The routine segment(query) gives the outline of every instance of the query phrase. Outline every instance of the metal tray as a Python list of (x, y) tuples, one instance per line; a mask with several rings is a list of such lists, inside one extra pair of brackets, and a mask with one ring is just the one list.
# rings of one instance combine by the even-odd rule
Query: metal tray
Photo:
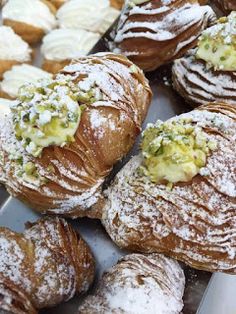
[[(79, 231), (90, 246), (96, 260), (96, 276), (94, 284), (89, 293), (93, 291), (102, 273), (117, 262), (119, 258), (127, 253), (119, 249), (111, 240), (98, 220), (80, 219), (71, 222), (75, 229)], [(173, 90), (169, 83), (170, 81), (170, 67), (164, 67), (147, 75), (150, 81), (153, 93), (153, 100), (143, 127), (150, 122), (154, 122), (158, 119), (165, 120), (175, 115), (192, 110), (189, 106), (184, 103), (183, 99), (178, 96)], [(24, 224), (28, 221), (35, 221), (41, 216), (17, 200), (9, 196), (4, 187), (0, 187), (0, 226), (5, 226), (19, 232), (24, 231)], [(186, 276), (186, 287), (184, 297), (184, 306), (183, 314), (196, 314), (211, 277), (210, 273), (195, 270), (183, 265)], [(42, 314), (74, 314), (78, 313), (78, 306), (85, 296), (76, 296), (70, 301), (51, 309), (41, 311)], [(117, 171), (134, 155), (138, 152), (139, 142), (139, 137), (130, 154), (115, 166), (113, 171), (108, 181), (112, 179)], [(92, 51), (93, 53), (106, 50), (106, 44), (107, 36), (105, 35), (94, 48)], [(35, 65), (40, 65), (41, 57), (38, 49)]]

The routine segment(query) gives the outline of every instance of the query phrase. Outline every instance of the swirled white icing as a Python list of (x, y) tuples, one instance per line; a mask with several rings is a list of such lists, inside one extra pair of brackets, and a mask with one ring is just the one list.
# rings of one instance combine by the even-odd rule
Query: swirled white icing
[(1, 26), (0, 29), (0, 59), (3, 60), (15, 60), (21, 62), (27, 62), (31, 60), (31, 55), (32, 51), (28, 44), (24, 41), (21, 38), (21, 37), (14, 33), (14, 31), (9, 27), (5, 26)]
[(41, 29), (45, 32), (49, 32), (51, 30), (56, 27), (56, 19), (46, 4), (39, 0), (9, 0), (3, 8), (2, 11), (2, 16), (3, 20), (8, 19), (15, 21), (21, 22), (37, 27)]
[(36, 67), (26, 64), (22, 64), (24, 65), (20, 65), (12, 66), (14, 67), (10, 70), (4, 73), (3, 77), (3, 81), (0, 84), (0, 86), (1, 90), (9, 95), (14, 98), (16, 98), (18, 93), (19, 88), (26, 83), (30, 82), (32, 83), (36, 82), (40, 79), (47, 78), (51, 78), (52, 76), (53, 75)]
[(43, 38), (43, 44), (41, 48), (42, 53), (45, 59), (50, 60), (60, 61), (68, 59), (72, 59), (77, 58), (81, 56), (87, 55), (99, 39), (100, 35), (97, 33), (90, 32), (82, 29), (58, 29), (51, 32)]
[(111, 25), (119, 15), (119, 11), (111, 7), (109, 0), (75, 0), (71, 0), (63, 5), (57, 12), (57, 19), (58, 17), (60, 27), (67, 28), (80, 28), (95, 32), (98, 32), (102, 34), (106, 32), (106, 31)]

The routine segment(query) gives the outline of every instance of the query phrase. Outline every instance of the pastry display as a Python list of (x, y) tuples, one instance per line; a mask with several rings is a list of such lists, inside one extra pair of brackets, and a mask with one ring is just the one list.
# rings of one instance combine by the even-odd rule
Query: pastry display
[(90, 51), (93, 48), (100, 38), (99, 34), (88, 31), (81, 29), (56, 29), (51, 32), (43, 38), (43, 43), (41, 47), (41, 51), (44, 58), (43, 65), (43, 69), (49, 72), (54, 73), (58, 73), (62, 69), (74, 59), (87, 55)]
[(129, 163), (119, 172), (113, 184), (106, 192), (106, 201), (103, 211), (103, 223), (112, 240), (121, 248), (149, 253), (154, 252), (163, 253), (184, 262), (192, 267), (212, 272), (219, 271), (236, 274), (236, 257), (235, 244), (236, 238), (235, 227), (236, 215), (235, 208), (236, 186), (236, 159), (235, 150), (236, 128), (236, 107), (224, 104), (215, 103), (203, 106), (191, 112), (173, 118), (165, 122), (159, 121), (155, 124), (149, 124), (143, 134), (140, 155), (133, 157)]
[(26, 42), (24, 41), (16, 34), (14, 32), (10, 27), (4, 26), (0, 26), (0, 80), (2, 77), (3, 73), (10, 69), (13, 65), (23, 63), (29, 63), (31, 62), (32, 50)]
[(85, 0), (70, 0), (61, 7), (57, 12), (57, 16), (58, 22), (60, 27), (65, 28), (76, 28), (83, 29), (94, 32), (99, 33), (103, 35), (118, 17), (120, 13), (120, 11), (112, 7), (109, 0)]
[(12, 69), (4, 73), (2, 82), (0, 82), (0, 96), (3, 97), (11, 99), (15, 99), (17, 97), (18, 93), (20, 87), (27, 83), (37, 83), (38, 80), (43, 79), (48, 79), (52, 78), (52, 74), (49, 73), (42, 70), (41, 69), (31, 65), (24, 64), (22, 65), (16, 65), (12, 67)]
[(26, 85), (20, 89), (18, 101), (12, 108), (12, 113), (7, 118), (0, 134), (0, 144), (3, 155), (5, 178), (4, 182), (9, 193), (43, 213), (50, 213), (61, 214), (73, 217), (86, 216), (97, 217), (96, 205), (90, 210), (92, 206), (99, 202), (101, 189), (105, 178), (110, 172), (114, 164), (128, 153), (141, 129), (141, 125), (144, 119), (151, 100), (151, 90), (143, 72), (125, 57), (109, 53), (103, 53), (79, 59), (66, 68), (52, 80), (46, 80), (33, 84)]
[(56, 21), (54, 7), (48, 1), (42, 0), (8, 0), (4, 6), (2, 10), (2, 14), (3, 24), (12, 27), (14, 31), (26, 41), (31, 44), (37, 43), (41, 40), (44, 35), (56, 27)]
[(213, 4), (214, 2), (223, 12), (227, 14), (228, 13), (229, 13), (234, 10), (236, 10), (236, 1), (234, 0), (213, 0)]
[(123, 54), (145, 71), (151, 71), (156, 69), (162, 65), (168, 63), (181, 56), (188, 50), (196, 45), (197, 39), (203, 29), (207, 27), (215, 19), (215, 15), (210, 6), (200, 6), (197, 0), (190, 1), (186, 0), (173, 0), (169, 1), (163, 0), (159, 1), (153, 0), (151, 1), (127, 1), (121, 15), (117, 28), (115, 32), (113, 41), (110, 46), (112, 51)]
[[(93, 280), (94, 274), (94, 261), (89, 248), (82, 238), (78, 235), (75, 232), (65, 220), (57, 218), (44, 218), (28, 226), (24, 233), (20, 234), (12, 231), (8, 228), (0, 227), (0, 291), (1, 295), (0, 302), (0, 311), (5, 310), (11, 313), (36, 313), (36, 309), (54, 306), (73, 297), (77, 293), (86, 292)], [(22, 312), (14, 311), (18, 305)]]
[(220, 18), (217, 24), (209, 28), (203, 32), (199, 40), (197, 48), (188, 52), (185, 56), (175, 61), (173, 67), (173, 83), (174, 87), (185, 99), (189, 103), (193, 106), (197, 106), (201, 104), (205, 104), (216, 101), (220, 102), (224, 102), (236, 105), (236, 51), (234, 41), (235, 41), (236, 23), (236, 12), (233, 12), (227, 17)]
[(159, 254), (141, 255), (143, 254), (130, 254), (121, 259), (119, 262), (104, 274), (93, 296), (88, 296), (79, 309), (79, 314), (96, 314), (101, 313), (105, 314), (116, 313), (129, 314), (133, 313), (152, 314), (180, 314), (183, 307), (183, 303), (182, 299), (185, 285), (185, 280), (183, 271), (177, 262)]

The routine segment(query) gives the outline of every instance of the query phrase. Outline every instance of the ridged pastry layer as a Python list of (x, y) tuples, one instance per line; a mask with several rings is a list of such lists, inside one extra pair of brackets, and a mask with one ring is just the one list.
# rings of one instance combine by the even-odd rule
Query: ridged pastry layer
[(187, 102), (194, 107), (202, 104), (206, 104), (210, 102), (222, 102), (236, 105), (236, 76), (235, 72), (231, 71), (214, 70), (214, 68), (208, 68), (205, 61), (201, 60), (195, 58), (195, 50), (190, 50), (185, 56), (175, 61), (172, 69), (173, 85), (174, 87)]
[(235, 230), (236, 218), (236, 158), (235, 151), (236, 129), (236, 108), (225, 104), (213, 103), (172, 119), (191, 119), (192, 123), (202, 129), (209, 137), (217, 143), (217, 149), (207, 159), (205, 167), (191, 181), (184, 183), (177, 183), (171, 188), (166, 185), (153, 183), (138, 171), (142, 161), (142, 156), (135, 156), (118, 174), (113, 185), (106, 192), (106, 204), (103, 210), (103, 223), (112, 240), (121, 248), (143, 252), (160, 252), (184, 262), (192, 267), (213, 272), (218, 271), (236, 274), (236, 234)]
[(114, 41), (111, 45), (111, 49), (115, 52), (124, 54), (145, 71), (150, 71), (155, 69), (162, 65), (172, 61), (181, 56), (189, 49), (196, 45), (197, 38), (205, 27), (215, 19), (215, 15), (212, 9), (208, 6), (200, 6), (198, 1), (175, 0), (167, 1), (151, 0), (153, 1), (146, 1), (140, 5), (130, 6), (128, 1), (122, 12), (114, 37)]
[[(5, 120), (0, 137), (1, 146), (4, 157), (2, 160), (4, 172), (1, 173), (1, 179), (11, 194), (43, 213), (56, 213), (74, 217), (83, 216), (100, 216), (100, 212), (95, 209), (91, 210), (91, 206), (99, 202), (101, 190), (105, 178), (110, 172), (114, 164), (124, 156), (131, 148), (141, 129), (141, 124), (144, 119), (151, 100), (151, 92), (148, 82), (142, 72), (137, 68), (133, 71), (134, 66), (127, 58), (109, 53), (104, 53), (82, 58), (64, 69), (61, 74), (76, 84), (80, 84), (86, 88), (95, 83), (104, 100), (95, 101), (84, 109), (75, 137), (75, 141), (63, 147), (55, 146), (45, 147), (40, 158), (34, 158), (26, 152), (14, 134), (11, 115)], [(31, 161), (36, 167), (39, 175), (43, 177), (48, 181), (41, 184), (37, 182), (29, 182), (21, 176), (17, 169), (16, 163), (11, 159), (12, 151), (21, 153), (24, 162)]]
[(184, 274), (178, 263), (162, 255), (156, 254), (145, 255), (139, 254), (130, 254), (121, 259), (119, 262), (104, 274), (93, 296), (87, 297), (79, 309), (79, 314), (94, 314), (101, 313), (105, 314), (116, 313), (128, 314), (132, 313), (153, 314), (176, 314), (180, 313), (183, 307), (183, 302), (182, 300), (185, 282)]

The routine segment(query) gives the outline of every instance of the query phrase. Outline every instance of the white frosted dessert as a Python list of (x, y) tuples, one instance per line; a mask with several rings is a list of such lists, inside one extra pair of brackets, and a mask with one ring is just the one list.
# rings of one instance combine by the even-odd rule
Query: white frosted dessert
[(43, 43), (41, 49), (41, 51), (45, 59), (55, 61), (60, 61), (77, 58), (88, 54), (89, 52), (97, 42), (101, 36), (99, 34), (91, 32), (81, 29), (58, 29), (52, 31), (43, 38)]
[(12, 28), (5, 26), (0, 26), (0, 60), (13, 60), (19, 62), (28, 62), (31, 60), (31, 56), (32, 50), (29, 45), (18, 36), (12, 29)]
[(3, 81), (0, 84), (0, 89), (3, 93), (12, 98), (16, 98), (20, 87), (27, 83), (36, 83), (38, 80), (43, 79), (48, 79), (52, 78), (52, 74), (49, 73), (41, 69), (30, 65), (24, 64), (22, 65), (17, 65), (12, 67), (12, 69), (4, 73), (3, 77)]
[(103, 35), (106, 31), (118, 17), (120, 13), (120, 11), (112, 7), (109, 0), (72, 0), (67, 2), (58, 10), (57, 15), (59, 26), (63, 28), (80, 28), (94, 32), (97, 32)]
[(4, 98), (0, 98), (0, 116), (1, 118), (4, 114), (4, 116), (10, 113), (11, 109), (10, 111), (10, 108), (13, 103), (15, 103), (15, 101), (6, 99)]
[(56, 27), (56, 19), (54, 15), (46, 4), (39, 0), (8, 0), (4, 6), (2, 10), (2, 16), (3, 20), (7, 20), (6, 19), (23, 23), (28, 24), (43, 30), (46, 33)]

